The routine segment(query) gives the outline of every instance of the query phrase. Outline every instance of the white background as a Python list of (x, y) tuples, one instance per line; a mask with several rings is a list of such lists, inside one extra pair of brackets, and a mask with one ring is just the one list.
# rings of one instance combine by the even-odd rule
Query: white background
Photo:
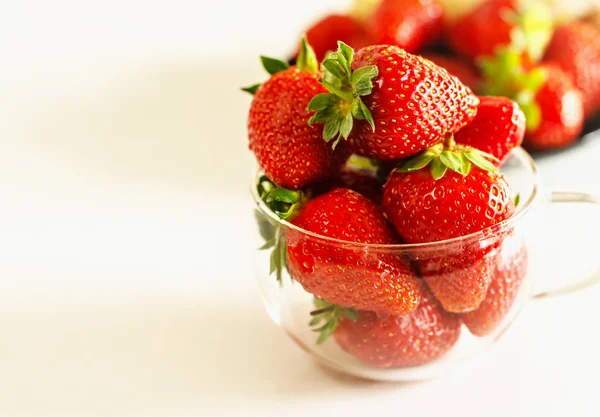
[[(375, 415), (379, 414), (491, 416), (596, 415), (600, 368), (597, 318), (600, 314), (598, 288), (565, 298), (532, 303), (483, 366), (430, 382), (417, 384), (386, 384), (361, 381), (331, 373), (317, 366), (270, 322), (261, 305), (250, 267), (252, 220), (248, 188), (254, 163), (245, 138), (245, 119), (249, 98), (237, 88), (264, 79), (256, 55), (285, 55), (309, 19), (328, 9), (341, 9), (346, 1), (138, 1), (55, 1), (0, 2), (0, 361), (0, 416), (214, 416)], [(590, 140), (581, 147), (539, 161), (547, 184), (597, 191), (599, 145)], [(549, 222), (548, 261), (555, 279), (578, 279), (573, 270), (592, 261), (583, 248), (599, 247), (589, 236), (567, 241), (572, 236), (558, 231), (573, 217), (575, 232), (591, 224), (578, 215), (564, 215)]]

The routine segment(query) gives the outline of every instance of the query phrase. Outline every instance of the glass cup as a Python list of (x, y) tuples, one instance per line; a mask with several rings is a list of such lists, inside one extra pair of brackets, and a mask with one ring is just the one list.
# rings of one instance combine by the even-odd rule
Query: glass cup
[[(536, 293), (533, 286), (540, 263), (549, 263), (548, 256), (535, 250), (540, 241), (541, 222), (540, 209), (550, 203), (599, 203), (592, 194), (573, 192), (546, 191), (541, 188), (539, 174), (533, 159), (522, 148), (516, 148), (501, 168), (520, 203), (513, 217), (489, 228), (463, 237), (423, 244), (374, 245), (340, 241), (311, 233), (281, 219), (267, 207), (258, 195), (257, 186), (261, 173), (257, 174), (252, 191), (257, 208), (256, 215), (262, 230), (257, 235), (257, 249), (263, 244), (265, 236), (275, 234), (281, 244), (274, 246), (285, 257), (307, 244), (327, 247), (331, 252), (362, 259), (366, 268), (373, 264), (389, 266), (391, 274), (398, 263), (413, 265), (419, 272), (419, 283), (426, 289), (420, 306), (415, 313), (405, 316), (388, 316), (359, 310), (357, 323), (343, 316), (336, 331), (325, 343), (317, 344), (318, 336), (310, 327), (311, 311), (323, 306), (298, 283), (293, 280), (286, 268), (278, 269), (271, 259), (273, 247), (254, 250), (254, 268), (266, 309), (271, 318), (303, 349), (324, 365), (345, 373), (374, 380), (411, 381), (433, 378), (476, 357), (487, 350), (508, 328), (528, 300), (578, 291), (600, 281), (600, 273), (582, 280)], [(469, 289), (469, 293), (480, 303), (476, 310), (464, 313), (446, 312), (443, 304), (452, 305), (452, 300), (444, 299), (444, 289), (450, 286), (461, 286), (461, 276), (480, 274), (483, 284)], [(346, 266), (336, 265), (334, 258), (331, 267), (339, 269), (342, 282)], [(415, 337), (414, 324), (425, 331)], [(559, 227), (567, 227), (566, 221)]]

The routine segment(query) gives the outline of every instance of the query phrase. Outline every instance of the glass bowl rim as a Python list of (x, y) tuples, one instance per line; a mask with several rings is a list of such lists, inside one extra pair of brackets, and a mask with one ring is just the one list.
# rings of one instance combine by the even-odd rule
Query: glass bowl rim
[(540, 178), (539, 171), (535, 162), (529, 153), (519, 146), (510, 152), (510, 157), (517, 157), (522, 164), (528, 169), (533, 181), (533, 188), (531, 193), (526, 202), (518, 207), (516, 212), (510, 217), (498, 223), (476, 232), (454, 238), (431, 242), (407, 244), (406, 243), (394, 244), (374, 244), (349, 241), (330, 237), (309, 231), (299, 227), (290, 222), (281, 219), (271, 210), (267, 206), (258, 194), (257, 184), (259, 179), (264, 173), (259, 169), (256, 171), (251, 188), (251, 192), (255, 202), (260, 210), (273, 220), (276, 224), (288, 228), (305, 235), (337, 245), (354, 246), (362, 247), (379, 250), (406, 250), (429, 249), (436, 248), (440, 246), (460, 244), (466, 242), (475, 240), (479, 241), (494, 235), (515, 225), (531, 208), (540, 195)]

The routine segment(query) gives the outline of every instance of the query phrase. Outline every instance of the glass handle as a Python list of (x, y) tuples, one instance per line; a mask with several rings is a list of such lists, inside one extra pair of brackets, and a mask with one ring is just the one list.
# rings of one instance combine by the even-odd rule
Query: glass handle
[[(534, 295), (534, 298), (540, 299), (574, 293), (592, 286), (599, 282), (600, 282), (600, 268), (590, 276), (585, 279), (574, 284), (568, 285), (555, 289), (544, 291)], [(550, 203), (587, 203), (600, 205), (600, 199), (596, 196), (592, 194), (583, 192), (563, 191), (552, 191), (550, 195)]]

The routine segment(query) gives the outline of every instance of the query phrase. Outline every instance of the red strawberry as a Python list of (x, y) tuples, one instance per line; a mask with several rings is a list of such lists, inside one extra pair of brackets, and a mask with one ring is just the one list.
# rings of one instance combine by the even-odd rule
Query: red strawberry
[(338, 175), (316, 185), (311, 187), (311, 191), (314, 196), (323, 194), (330, 191), (335, 188), (346, 188), (357, 192), (368, 198), (379, 205), (382, 199), (382, 186), (379, 180), (375, 174), (362, 171), (349, 167), (344, 167)]
[(408, 52), (415, 52), (438, 38), (443, 29), (443, 18), (444, 10), (442, 4), (437, 0), (383, 0), (369, 20), (367, 25), (375, 44), (383, 44), (396, 45), (404, 49)]
[(474, 91), (478, 91), (479, 89), (480, 78), (476, 70), (466, 63), (457, 58), (431, 53), (423, 54), (424, 58), (428, 59), (437, 65), (446, 69), (451, 75), (455, 76), (464, 84)]
[(306, 32), (306, 37), (308, 41), (313, 47), (319, 63), (325, 58), (327, 52), (337, 50), (337, 41), (342, 41), (354, 48), (361, 48), (372, 43), (366, 30), (362, 24), (349, 15), (337, 14), (332, 14), (324, 17), (309, 28)]
[[(287, 231), (287, 265), (291, 276), (303, 286), (305, 290), (320, 298), (325, 299), (342, 307), (370, 310), (390, 314), (410, 314), (417, 308), (420, 300), (420, 284), (409, 262), (400, 256), (384, 251), (373, 251), (359, 244), (393, 244), (399, 243), (393, 231), (387, 223), (380, 208), (367, 198), (353, 191), (345, 189), (335, 189), (308, 202), (292, 222), (297, 226), (310, 232), (331, 238), (340, 240), (339, 242), (322, 239), (291, 229)], [(360, 245), (352, 247), (340, 241), (354, 242)]]
[(585, 117), (590, 117), (600, 109), (600, 30), (591, 24), (580, 22), (571, 22), (556, 29), (550, 43), (547, 48), (544, 60), (556, 64), (570, 76), (575, 85), (582, 93)]
[(334, 146), (342, 137), (347, 139), (356, 154), (383, 160), (395, 160), (416, 154), (442, 140), (446, 134), (457, 132), (475, 117), (478, 98), (455, 77), (449, 75), (446, 70), (419, 56), (411, 55), (398, 47), (382, 45), (366, 47), (358, 51), (355, 58), (351, 48), (341, 42), (338, 52), (323, 63), (326, 70), (323, 83), (331, 93), (315, 95), (308, 108), (317, 112), (310, 122), (325, 122), (324, 138), (327, 142), (335, 138)]
[(534, 113), (535, 117), (529, 116), (527, 121), (528, 125), (527, 134), (523, 145), (531, 149), (552, 149), (566, 146), (576, 141), (583, 128), (584, 117), (583, 112), (583, 104), (580, 91), (575, 88), (567, 75), (557, 67), (547, 65), (543, 67), (545, 75), (545, 80), (535, 95), (534, 102), (538, 110)]
[(521, 145), (525, 132), (525, 117), (517, 103), (505, 97), (491, 97), (481, 97), (477, 115), (473, 122), (462, 129), (455, 136), (456, 142), (460, 144), (474, 147), (492, 155), (501, 161), (507, 156), (510, 150)]
[(493, 332), (507, 315), (512, 307), (527, 271), (527, 249), (521, 237), (513, 236), (504, 241), (497, 259), (495, 259), (494, 266), (491, 272), (492, 280), (485, 299), (476, 310), (463, 314), (461, 318), (473, 335), (480, 336), (487, 336)]
[(259, 87), (254, 86), (245, 90), (255, 93), (249, 112), (248, 123), (249, 148), (254, 152), (259, 164), (269, 178), (278, 186), (291, 189), (297, 189), (332, 175), (337, 172), (349, 156), (349, 152), (343, 147), (334, 152), (322, 139), (323, 131), (322, 126), (309, 126), (308, 121), (312, 114), (307, 109), (307, 105), (314, 95), (326, 91), (318, 81), (320, 75), (317, 71), (317, 63), (311, 50), (307, 47), (299, 60), (298, 67), (287, 68), (287, 63), (267, 58), (262, 58), (266, 69), (272, 74), (271, 78)]
[(449, 43), (454, 50), (472, 59), (482, 56), (493, 55), (497, 46), (510, 44), (511, 40), (510, 34), (512, 29), (515, 27), (515, 23), (511, 22), (505, 18), (505, 11), (510, 11), (514, 12), (516, 9), (516, 0), (486, 0), (472, 11), (462, 17), (449, 27), (448, 34)]
[(519, 49), (522, 58), (528, 63), (539, 61), (552, 34), (552, 12), (545, 4), (538, 2), (520, 3), (516, 0), (486, 0), (472, 11), (461, 18), (449, 27), (448, 35), (450, 44), (454, 50), (472, 59), (488, 56), (495, 54), (500, 47), (510, 46)]
[[(463, 147), (449, 143), (440, 144), (407, 162), (389, 176), (384, 188), (384, 210), (400, 236), (407, 243), (422, 243), (446, 240), (474, 233), (507, 219), (513, 212), (514, 208), (509, 187), (503, 175), (475, 149)], [(475, 309), (484, 298), (491, 279), (489, 272), (489, 252), (500, 243), (502, 235), (491, 235), (484, 241), (475, 238), (442, 246), (424, 249), (415, 253), (420, 272), (434, 294), (448, 312), (463, 312)]]
[(359, 311), (357, 322), (343, 316), (334, 334), (336, 340), (340, 347), (364, 362), (377, 367), (383, 368), (416, 366), (428, 363), (440, 357), (451, 349), (457, 341), (460, 335), (461, 322), (458, 316), (444, 311), (429, 291), (425, 290), (419, 307), (413, 315), (380, 317), (376, 313), (365, 311)]

